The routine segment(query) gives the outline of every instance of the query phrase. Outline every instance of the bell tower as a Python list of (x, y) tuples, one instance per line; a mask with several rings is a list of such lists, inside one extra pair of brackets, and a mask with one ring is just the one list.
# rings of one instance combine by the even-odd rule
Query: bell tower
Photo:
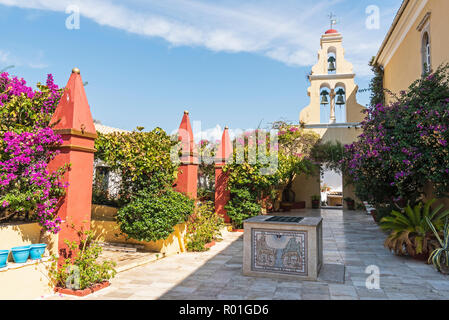
[(362, 121), (364, 117), (362, 111), (364, 107), (357, 103), (356, 96), (359, 87), (354, 82), (355, 75), (353, 71), (353, 65), (344, 58), (345, 52), (342, 44), (343, 38), (339, 32), (331, 27), (321, 38), (320, 45), (322, 46), (318, 52), (318, 62), (313, 66), (309, 76), (310, 86), (308, 89), (308, 95), (310, 98), (310, 104), (300, 112), (300, 122), (307, 124), (328, 124), (330, 125), (340, 123), (358, 123)]

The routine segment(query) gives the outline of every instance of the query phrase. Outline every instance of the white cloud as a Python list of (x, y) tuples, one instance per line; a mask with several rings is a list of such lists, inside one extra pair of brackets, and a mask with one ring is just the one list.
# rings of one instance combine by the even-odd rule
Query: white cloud
[(8, 53), (10, 52), (7, 52), (0, 50), (0, 62), (3, 63), (8, 63), (10, 54)]
[[(321, 34), (325, 31), (327, 22), (325, 13), (342, 4), (354, 8), (348, 0), (287, 0), (276, 2), (265, 0), (248, 0), (243, 2), (234, 0), (215, 2), (203, 0), (130, 0), (126, 1), (110, 0), (0, 0), (0, 4), (25, 8), (55, 11), (65, 13), (66, 6), (73, 5), (79, 6), (81, 15), (103, 26), (108, 26), (143, 36), (163, 38), (174, 46), (201, 46), (213, 51), (236, 52), (246, 52), (260, 54), (292, 66), (310, 66), (315, 62)], [(366, 19), (364, 6), (342, 14), (347, 16), (344, 37), (349, 40), (346, 44), (347, 52), (353, 52), (349, 55), (353, 60), (355, 71), (360, 75), (368, 75), (370, 70), (366, 66), (371, 56), (375, 54), (383, 38), (384, 33), (378, 31), (375, 36), (363, 27)], [(390, 16), (394, 13), (386, 10)]]
[(7, 67), (12, 66), (17, 67), (22, 66), (26, 66), (35, 69), (43, 69), (48, 67), (48, 64), (42, 62), (44, 55), (43, 51), (38, 51), (35, 57), (29, 58), (21, 58), (15, 55), (12, 55), (10, 52), (0, 49), (0, 70)]
[[(202, 140), (207, 140), (213, 142), (213, 143), (221, 141), (222, 136), (223, 134), (224, 128), (219, 125), (216, 125), (215, 127), (203, 130), (201, 127), (195, 127), (196, 123), (194, 121), (193, 126), (193, 134), (196, 142), (198, 142)], [(244, 133), (244, 130), (241, 129), (229, 128), (229, 135), (231, 140), (240, 135)]]

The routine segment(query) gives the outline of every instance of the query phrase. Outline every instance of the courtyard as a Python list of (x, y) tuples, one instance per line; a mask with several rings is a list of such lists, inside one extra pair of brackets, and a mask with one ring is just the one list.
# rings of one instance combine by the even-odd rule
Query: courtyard
[[(317, 281), (289, 281), (266, 278), (247, 277), (242, 275), (243, 245), (243, 233), (235, 232), (223, 232), (223, 239), (208, 251), (200, 253), (185, 253), (174, 255), (119, 273), (111, 282), (110, 287), (83, 298), (55, 294), (44, 298), (51, 300), (112, 300), (121, 299), (144, 300), (249, 300), (368, 300), (428, 300), (449, 299), (449, 279), (434, 269), (432, 265), (407, 257), (397, 257), (383, 247), (385, 235), (369, 215), (360, 211), (332, 210), (307, 210), (291, 211), (288, 215), (301, 216), (323, 216), (324, 265), (344, 265), (344, 282), (329, 277), (323, 278), (322, 273)], [(367, 289), (366, 281), (370, 273), (365, 273), (367, 266), (378, 266), (380, 273), (380, 289)], [(281, 213), (277, 215), (287, 215), (287, 213)]]

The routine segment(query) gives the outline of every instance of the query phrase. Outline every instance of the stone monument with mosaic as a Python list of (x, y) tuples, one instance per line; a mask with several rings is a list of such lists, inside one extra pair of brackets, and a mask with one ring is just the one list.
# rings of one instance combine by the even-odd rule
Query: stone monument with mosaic
[(244, 275), (302, 279), (307, 280), (316, 280), (323, 262), (322, 243), (322, 218), (310, 217), (305, 218), (301, 217), (259, 216), (246, 220), (244, 224), (244, 254), (243, 271)]

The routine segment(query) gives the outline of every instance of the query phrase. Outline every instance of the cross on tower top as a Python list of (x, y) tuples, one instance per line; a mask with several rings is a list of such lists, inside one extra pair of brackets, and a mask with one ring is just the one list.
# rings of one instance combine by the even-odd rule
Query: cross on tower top
[(336, 18), (337, 16), (335, 15), (331, 12), (328, 16), (330, 20), (330, 29), (333, 29), (333, 26), (338, 22)]

